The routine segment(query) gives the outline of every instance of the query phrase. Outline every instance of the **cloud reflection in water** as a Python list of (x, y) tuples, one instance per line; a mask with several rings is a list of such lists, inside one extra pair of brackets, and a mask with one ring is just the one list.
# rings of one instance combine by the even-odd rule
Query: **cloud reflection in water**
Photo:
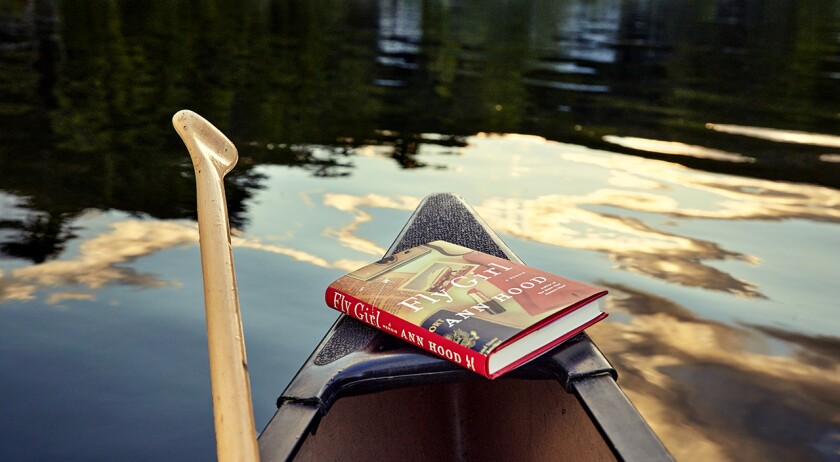
[(840, 147), (840, 137), (832, 135), (761, 127), (744, 126), (725, 124), (707, 123), (706, 128), (719, 132), (745, 136), (776, 142), (803, 144), (828, 147)]
[[(620, 372), (620, 384), (678, 460), (811, 460), (816, 452), (827, 460), (837, 457), (840, 445), (840, 373), (837, 355), (840, 350), (840, 339), (805, 335), (755, 326), (732, 326), (698, 317), (688, 309), (670, 300), (625, 286), (606, 283), (612, 295), (606, 309), (613, 313), (625, 313), (631, 316), (628, 323), (606, 322), (593, 327), (588, 332)], [(792, 352), (788, 355), (773, 354), (779, 340)]]
[(755, 162), (755, 158), (719, 150), (677, 142), (647, 139), (635, 137), (622, 137), (609, 135), (602, 138), (606, 142), (633, 149), (663, 154), (700, 158), (731, 162)]
[[(163, 287), (178, 284), (177, 281), (162, 280), (155, 274), (140, 272), (130, 266), (132, 261), (165, 250), (186, 245), (196, 245), (198, 241), (198, 230), (195, 222), (146, 220), (133, 219), (113, 222), (109, 225), (111, 229), (81, 242), (77, 257), (54, 260), (39, 264), (34, 264), (0, 272), (0, 303), (35, 300), (40, 290), (51, 290), (45, 302), (52, 305), (69, 300), (96, 300), (96, 290), (108, 285), (120, 285), (147, 288)], [(248, 248), (281, 255), (319, 267), (351, 271), (367, 263), (366, 261), (343, 259), (331, 262), (321, 257), (302, 251), (278, 245), (265, 243), (255, 238), (237, 237), (235, 231), (231, 241), (234, 248)]]
[[(352, 215), (352, 221), (338, 229), (326, 229), (327, 235), (335, 238), (345, 247), (365, 254), (380, 257), (385, 253), (386, 249), (368, 239), (362, 238), (356, 235), (359, 226), (372, 220), (372, 214), (362, 208), (392, 209), (410, 211), (416, 208), (420, 201), (418, 198), (408, 196), (388, 197), (375, 194), (369, 194), (365, 196), (357, 196), (346, 194), (329, 194), (324, 194), (324, 205)], [(365, 262), (353, 269), (357, 268), (369, 262)]]
[[(638, 213), (655, 214), (663, 218), (683, 219), (771, 221), (801, 219), (840, 223), (840, 192), (828, 188), (703, 173), (670, 163), (619, 155), (594, 156), (586, 153), (567, 152), (561, 156), (566, 161), (603, 167), (610, 178), (607, 182), (620, 188), (601, 188), (582, 195), (545, 195), (532, 198), (492, 198), (476, 205), (477, 210), (498, 231), (527, 240), (564, 247), (603, 252), (619, 268), (682, 285), (732, 293), (749, 297), (762, 297), (760, 289), (750, 282), (710, 265), (711, 261), (738, 260), (753, 264), (759, 264), (759, 257), (724, 248), (720, 244), (678, 233), (670, 226), (665, 230), (661, 219), (637, 218)], [(681, 203), (691, 201), (709, 204), (707, 208), (690, 207)]]
[[(74, 258), (54, 260), (43, 263), (12, 269), (0, 287), (0, 302), (15, 300), (34, 300), (39, 289), (68, 287), (83, 288), (93, 291), (107, 284), (117, 284), (142, 287), (161, 287), (173, 283), (160, 280), (153, 274), (139, 272), (125, 264), (135, 259), (171, 247), (197, 242), (197, 227), (175, 222), (129, 220), (111, 223), (111, 230), (81, 242), (78, 253)], [(93, 298), (93, 293), (71, 290), (51, 294), (46, 302), (55, 303), (70, 299), (80, 300)]]
[(703, 261), (733, 259), (756, 263), (755, 257), (726, 250), (717, 244), (657, 229), (637, 218), (587, 210), (586, 206), (603, 205), (633, 209), (633, 203), (644, 204), (668, 198), (639, 194), (623, 195), (616, 191), (603, 190), (585, 197), (545, 196), (528, 200), (494, 199), (486, 201), (476, 208), (480, 214), (500, 232), (524, 239), (551, 245), (604, 252), (619, 269), (632, 271), (679, 284), (729, 292), (747, 296), (761, 296), (754, 285), (708, 265)]

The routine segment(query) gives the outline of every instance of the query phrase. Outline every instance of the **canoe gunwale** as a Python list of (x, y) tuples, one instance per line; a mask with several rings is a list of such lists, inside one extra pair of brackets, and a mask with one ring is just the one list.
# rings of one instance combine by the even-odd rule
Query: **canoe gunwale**
[[(406, 387), (487, 379), (375, 329), (345, 315), (341, 315), (277, 401), (278, 411), (260, 435), (259, 442), (262, 461), (292, 460), (308, 435), (316, 432), (321, 419), (338, 399)], [(666, 449), (617, 385), (617, 372), (586, 334), (581, 333), (548, 353), (498, 379), (555, 380), (568, 392), (575, 395), (618, 460), (672, 460)], [(460, 196), (446, 193), (426, 197), (403, 228), (386, 255), (440, 239), (514, 261), (522, 262)]]

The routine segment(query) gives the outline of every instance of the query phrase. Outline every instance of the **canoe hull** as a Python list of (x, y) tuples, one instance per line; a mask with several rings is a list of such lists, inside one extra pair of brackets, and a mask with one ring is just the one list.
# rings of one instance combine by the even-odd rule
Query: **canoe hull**
[[(671, 456), (616, 383), (616, 371), (585, 333), (578, 335), (548, 353), (492, 382), (347, 316), (340, 317), (277, 401), (278, 411), (258, 438), (262, 461), (308, 460), (560, 460), (568, 454), (574, 460), (614, 460), (671, 461)], [(450, 194), (438, 194), (427, 197), (412, 216), (385, 256), (436, 240), (444, 240), (514, 261), (521, 261), (460, 197)]]

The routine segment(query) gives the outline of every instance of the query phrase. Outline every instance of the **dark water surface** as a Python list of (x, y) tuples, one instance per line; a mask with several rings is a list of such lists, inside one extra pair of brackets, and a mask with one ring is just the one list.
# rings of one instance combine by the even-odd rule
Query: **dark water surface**
[(0, 460), (205, 460), (215, 456), (191, 164), (169, 120), (178, 109), (190, 108), (210, 119), (238, 145), (241, 158), (227, 185), (258, 429), (269, 420), (277, 397), (336, 316), (322, 303), (323, 288), (336, 277), (382, 255), (422, 196), (436, 191), (461, 193), (527, 263), (610, 288), (609, 319), (588, 331), (619, 371), (621, 386), (679, 460), (840, 460), (840, 322), (838, 318), (840, 229), (840, 1), (512, 1), (508, 2), (36, 1), (8, 0), (0, 9)]

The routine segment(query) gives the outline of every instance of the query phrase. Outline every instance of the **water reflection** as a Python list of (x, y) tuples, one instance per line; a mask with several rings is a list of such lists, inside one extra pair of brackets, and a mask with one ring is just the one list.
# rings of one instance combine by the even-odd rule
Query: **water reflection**
[(755, 158), (745, 156), (738, 154), (697, 146), (671, 141), (652, 140), (634, 137), (622, 137), (607, 135), (602, 138), (606, 142), (633, 149), (664, 154), (687, 156), (699, 158), (733, 162), (756, 162)]
[(64, 252), (66, 242), (76, 236), (68, 224), (69, 217), (63, 214), (58, 215), (47, 213), (33, 215), (23, 219), (6, 219), (0, 220), (0, 229), (6, 230), (6, 234), (12, 238), (0, 242), (0, 253), (13, 257), (29, 259), (35, 263), (41, 263)]
[[(490, 196), (473, 205), (501, 233), (530, 241), (562, 247), (601, 252), (618, 268), (672, 283), (752, 297), (765, 297), (761, 289), (748, 279), (719, 268), (714, 262), (733, 260), (758, 265), (760, 258), (709, 240), (693, 237), (670, 223), (635, 215), (641, 213), (676, 219), (731, 220), (778, 220), (801, 219), (840, 223), (840, 192), (832, 189), (699, 173), (670, 163), (605, 153), (586, 152), (531, 136), (485, 136), (469, 139), (470, 149), (494, 150), (513, 146), (552, 153), (568, 165), (592, 165), (604, 170), (606, 183), (583, 194), (545, 194), (524, 198)], [(113, 283), (152, 287), (163, 283), (152, 275), (134, 272), (122, 264), (147, 254), (196, 241), (195, 227), (184, 223), (141, 220), (112, 222), (110, 230), (79, 243), (77, 256), (14, 269), (4, 281), (3, 299), (31, 299), (37, 287), (83, 286), (92, 289)], [(350, 219), (343, 226), (312, 230), (336, 240), (342, 247), (367, 256), (379, 256), (386, 250), (380, 244), (359, 235), (359, 228), (373, 220), (373, 210), (413, 210), (419, 202), (420, 196), (357, 195), (326, 192), (321, 198), (321, 206), (347, 214)], [(364, 263), (365, 259), (341, 259), (332, 261), (305, 251), (237, 234), (233, 239), (234, 246), (272, 252), (323, 268), (353, 269)], [(516, 154), (505, 169), (511, 177), (527, 179), (540, 169)], [(704, 209), (690, 206), (697, 194), (704, 195)]]
[[(477, 132), (528, 133), (554, 140), (648, 156), (684, 154), (674, 160), (707, 170), (837, 187), (840, 176), (831, 154), (815, 148), (836, 145), (836, 52), (835, 9), (831, 1), (817, 1), (810, 7), (708, 1), (677, 7), (666, 2), (573, 1), (513, 2), (492, 6), (414, 1), (355, 3), (316, 7), (305, 2), (246, 2), (241, 5), (215, 4), (194, 18), (183, 14), (190, 2), (66, 2), (18, 0), (0, 6), (0, 118), (2, 190), (32, 199), (27, 206), (41, 214), (52, 232), (11, 243), (6, 254), (44, 260), (61, 249), (57, 222), (90, 207), (140, 212), (159, 218), (190, 218), (194, 198), (188, 165), (178, 163), (181, 148), (167, 127), (171, 113), (188, 106), (218, 124), (240, 147), (243, 161), (231, 186), (229, 209), (237, 226), (242, 226), (243, 204), (261, 183), (249, 170), (259, 164), (293, 165), (324, 178), (338, 178), (354, 174), (350, 153), (359, 146), (393, 145), (392, 157), (405, 168), (442, 167), (417, 159), (422, 145), (440, 142), (424, 139), (420, 133), (443, 133), (451, 147)], [(757, 138), (807, 141), (769, 147)]]
[[(840, 193), (836, 189), (768, 181), (731, 176), (707, 175), (666, 163), (661, 163), (617, 156), (603, 157), (586, 156), (576, 153), (562, 154), (565, 159), (591, 164), (639, 176), (653, 182), (658, 182), (663, 188), (677, 190), (682, 186), (698, 189), (720, 197), (715, 204), (718, 208), (705, 210), (678, 206), (672, 194), (654, 198), (644, 194), (624, 193), (628, 204), (633, 208), (646, 211), (664, 213), (675, 216), (731, 220), (748, 219), (775, 220), (790, 218), (801, 218), (832, 222), (840, 220), (840, 210), (836, 207), (840, 200)], [(613, 201), (618, 202), (618, 198), (614, 196)]]
[[(810, 460), (815, 457), (833, 461), (840, 452), (840, 424), (837, 420), (837, 390), (840, 385), (840, 365), (837, 361), (840, 340), (835, 337), (808, 336), (772, 328), (749, 326), (736, 327), (698, 317), (688, 309), (670, 300), (623, 285), (608, 284), (612, 295), (608, 310), (632, 315), (629, 323), (605, 323), (590, 329), (590, 333), (620, 372), (622, 386), (679, 460)], [(778, 355), (779, 341), (792, 353)]]
[(346, 272), (351, 272), (371, 262), (364, 260), (344, 259), (340, 259), (333, 261), (329, 261), (322, 257), (301, 250), (269, 243), (262, 242), (254, 239), (245, 239), (233, 237), (230, 241), (235, 249), (252, 249), (288, 257), (299, 262), (322, 268), (333, 269), (337, 269)]
[(840, 137), (837, 136), (822, 134), (769, 128), (707, 123), (707, 128), (719, 132), (747, 136), (777, 142), (801, 144), (840, 148)]
[[(172, 280), (161, 280), (156, 274), (136, 271), (131, 264), (134, 260), (165, 250), (187, 245), (192, 246), (198, 244), (198, 229), (194, 222), (146, 220), (110, 221), (108, 230), (86, 238), (80, 242), (75, 256), (13, 268), (4, 273), (0, 270), (0, 303), (15, 301), (35, 301), (41, 291), (46, 293), (44, 302), (50, 306), (69, 300), (96, 300), (96, 291), (108, 285), (118, 285), (139, 288), (157, 288), (179, 284)], [(328, 269), (336, 269), (349, 272), (370, 262), (365, 260), (341, 259), (331, 261), (304, 251), (250, 237), (243, 237), (234, 229), (231, 243), (235, 249), (250, 249), (283, 256), (302, 263)], [(389, 206), (395, 202), (382, 197), (383, 201), (371, 201), (378, 206)], [(81, 217), (81, 222), (90, 221), (94, 217)], [(345, 243), (351, 244), (358, 240), (351, 237)], [(384, 254), (384, 249), (377, 254)]]
[(361, 197), (344, 194), (326, 194), (323, 199), (324, 205), (352, 215), (352, 221), (339, 229), (327, 229), (326, 234), (337, 239), (345, 247), (369, 255), (379, 257), (385, 254), (386, 249), (368, 239), (362, 238), (356, 235), (359, 226), (372, 220), (372, 215), (365, 208), (391, 209), (409, 211), (414, 210), (420, 202), (418, 198), (406, 196), (392, 198), (373, 194)]
[(498, 231), (524, 239), (559, 246), (605, 252), (618, 268), (632, 271), (679, 284), (729, 292), (747, 296), (762, 296), (756, 287), (708, 264), (714, 260), (737, 259), (755, 263), (755, 258), (737, 252), (727, 251), (718, 244), (658, 229), (636, 218), (588, 210), (586, 206), (601, 205), (617, 207), (626, 210), (634, 210), (635, 203), (647, 203), (669, 198), (638, 194), (626, 200), (623, 191), (602, 190), (590, 197), (544, 196), (529, 200), (491, 199), (477, 205), (477, 209), (486, 219), (495, 224)]
[[(39, 290), (49, 289), (54, 291), (49, 294), (46, 303), (51, 304), (66, 300), (91, 300), (95, 290), (107, 285), (116, 284), (148, 288), (165, 286), (174, 282), (160, 280), (154, 274), (139, 272), (128, 265), (131, 261), (164, 249), (197, 242), (196, 226), (183, 223), (130, 220), (110, 223), (112, 229), (80, 242), (76, 257), (51, 261), (12, 269), (3, 279), (0, 288), (0, 302), (15, 300), (34, 300)], [(71, 288), (85, 288), (88, 292), (80, 292)]]
[[(832, 189), (770, 182), (745, 178), (706, 175), (667, 163), (615, 155), (594, 156), (590, 153), (562, 152), (562, 158), (576, 163), (597, 165), (606, 169), (611, 184), (621, 185), (622, 189), (595, 188), (587, 194), (578, 196), (548, 195), (525, 199), (492, 198), (475, 206), (501, 232), (525, 239), (558, 246), (603, 252), (620, 268), (683, 285), (734, 293), (749, 297), (763, 297), (761, 290), (752, 283), (717, 268), (712, 262), (719, 260), (738, 260), (757, 265), (759, 259), (751, 255), (729, 250), (717, 243), (684, 235), (672, 226), (653, 225), (656, 221), (630, 216), (633, 211), (672, 217), (719, 220), (779, 220), (796, 218), (840, 222), (840, 192)], [(679, 198), (698, 194), (709, 195), (704, 202), (712, 206), (707, 209), (697, 209), (684, 205)], [(532, 136), (531, 143), (545, 143)]]

